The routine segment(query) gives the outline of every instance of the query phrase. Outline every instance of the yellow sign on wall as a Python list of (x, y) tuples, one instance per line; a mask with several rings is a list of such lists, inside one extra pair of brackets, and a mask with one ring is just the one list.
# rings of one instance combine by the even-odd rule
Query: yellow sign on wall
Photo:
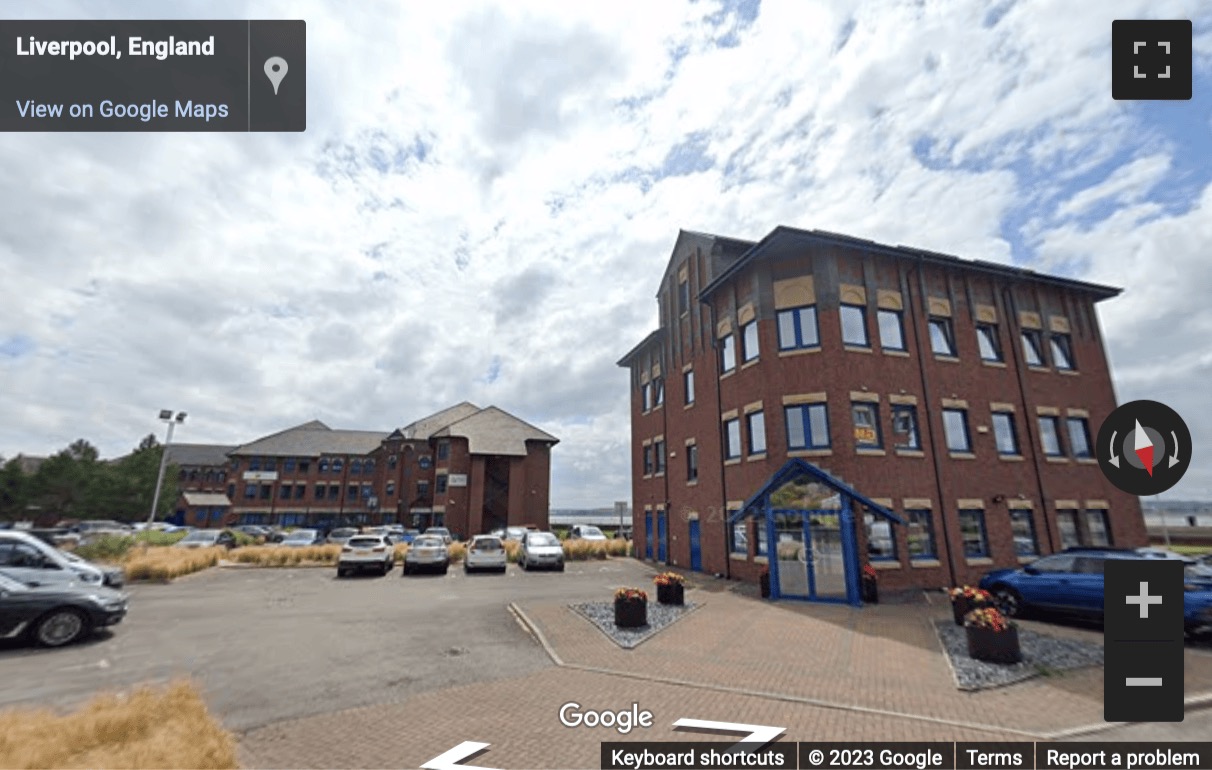
[(871, 427), (856, 427), (854, 430), (854, 436), (856, 441), (862, 443), (874, 443), (877, 439), (876, 430)]

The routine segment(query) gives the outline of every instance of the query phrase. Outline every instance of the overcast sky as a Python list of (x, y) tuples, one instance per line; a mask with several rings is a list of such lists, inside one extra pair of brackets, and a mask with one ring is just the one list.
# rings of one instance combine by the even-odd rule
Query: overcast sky
[[(308, 36), (308, 130), (302, 134), (7, 134), (0, 139), (0, 453), (48, 454), (83, 436), (108, 456), (124, 453), (153, 430), (160, 407), (189, 412), (177, 441), (236, 444), (314, 418), (334, 427), (389, 430), (461, 400), (504, 408), (561, 438), (553, 456), (553, 507), (594, 507), (630, 498), (627, 376), (614, 362), (656, 326), (656, 288), (680, 227), (756, 240), (778, 224), (822, 229), (1125, 286), (1124, 296), (1100, 305), (1120, 401), (1151, 397), (1176, 407), (1193, 430), (1195, 463), (1168, 498), (1212, 498), (1212, 342), (1212, 10), (1198, 2), (806, 2), (504, 2), (62, 3), (7, 0), (0, 14), (35, 18), (304, 18)], [(1195, 98), (1189, 102), (1114, 102), (1110, 92), (1110, 31), (1115, 18), (1189, 18), (1196, 24)]]

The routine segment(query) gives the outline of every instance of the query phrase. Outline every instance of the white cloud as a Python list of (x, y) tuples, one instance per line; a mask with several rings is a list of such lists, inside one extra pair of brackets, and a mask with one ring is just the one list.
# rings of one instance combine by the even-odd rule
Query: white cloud
[[(655, 288), (679, 227), (757, 239), (778, 224), (821, 228), (992, 260), (1035, 259), (1129, 288), (1103, 311), (1122, 396), (1162, 389), (1183, 415), (1197, 413), (1207, 372), (1208, 313), (1191, 287), (1212, 282), (1204, 253), (1212, 207), (1159, 207), (1146, 195), (1171, 169), (1207, 160), (1175, 157), (1173, 146), (1138, 147), (1141, 113), (1109, 98), (1109, 30), (1115, 17), (1208, 18), (1196, 2), (1091, 4), (1080, 13), (1058, 0), (1011, 3), (994, 25), (983, 5), (770, 1), (744, 29), (721, 3), (453, 3), (180, 3), (172, 8), (182, 18), (305, 18), (308, 23), (309, 130), (301, 135), (0, 135), (0, 341), (23, 334), (37, 344), (29, 357), (0, 357), (0, 454), (50, 452), (84, 435), (115, 455), (155, 428), (154, 412), (165, 405), (192, 413), (179, 439), (235, 443), (314, 417), (342, 427), (388, 429), (460, 400), (496, 404), (562, 437), (553, 465), (555, 506), (605, 505), (630, 496), (626, 377), (613, 363), (656, 324)], [(159, 18), (161, 3), (55, 4), (20, 2), (5, 9), (13, 16)], [(1180, 490), (1212, 496), (1212, 477), (1195, 471)], [(1007, 237), (1007, 220), (1026, 204), (1025, 230)], [(1079, 224), (1056, 216), (1102, 211), (1111, 215)], [(670, 154), (690, 166), (659, 177)], [(1212, 425), (1190, 418), (1198, 443)], [(1037, 250), (1012, 255), (1016, 236)], [(1195, 46), (1207, 58), (1208, 33)]]

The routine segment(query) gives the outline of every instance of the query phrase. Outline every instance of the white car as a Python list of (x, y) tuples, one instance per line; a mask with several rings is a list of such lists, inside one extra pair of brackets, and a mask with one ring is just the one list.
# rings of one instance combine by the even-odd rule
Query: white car
[(423, 534), (437, 536), (443, 538), (446, 545), (450, 545), (454, 539), (448, 528), (442, 527), (430, 527), (425, 530)]
[(281, 546), (290, 547), (304, 547), (323, 544), (318, 531), (313, 529), (299, 529), (290, 532), (284, 537), (280, 544)]
[(569, 538), (575, 540), (598, 541), (603, 542), (608, 540), (605, 534), (597, 526), (583, 525), (576, 525), (570, 531)]
[(337, 566), (337, 576), (342, 577), (362, 571), (374, 571), (386, 576), (393, 568), (395, 556), (394, 544), (388, 536), (380, 534), (361, 534), (350, 538), (342, 547)]
[(557, 537), (553, 533), (547, 532), (529, 532), (523, 540), (518, 553), (518, 562), (524, 571), (539, 567), (545, 567), (563, 571), (565, 567), (563, 546)]
[(101, 585), (119, 579), (119, 574), (107, 575), (107, 571), (76, 556), (69, 557), (65, 552), (26, 532), (5, 530), (0, 532), (0, 569), (4, 570), (14, 579), (31, 584), (43, 584), (81, 582), (91, 585)]
[(479, 569), (504, 573), (507, 568), (507, 553), (500, 537), (488, 535), (479, 535), (474, 537), (467, 546), (463, 567), (466, 574)]
[(449, 551), (447, 545), (440, 536), (432, 535), (423, 535), (414, 539), (406, 553), (403, 564), (403, 575), (409, 575), (421, 570), (427, 569), (445, 574), (449, 567)]

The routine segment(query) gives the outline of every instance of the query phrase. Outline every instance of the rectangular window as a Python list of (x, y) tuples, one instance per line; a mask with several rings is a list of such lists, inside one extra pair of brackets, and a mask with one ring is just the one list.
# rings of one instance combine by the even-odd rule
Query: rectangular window
[(882, 517), (878, 517), (872, 512), (866, 512), (864, 517), (867, 545), (867, 557), (869, 561), (897, 561), (896, 540), (891, 523)]
[(981, 509), (959, 510), (959, 517), (965, 558), (983, 558), (989, 555), (987, 535), (985, 524), (985, 512)]
[(819, 347), (819, 336), (815, 306), (806, 306), (790, 309), (780, 310), (777, 314), (779, 350), (789, 350)]
[(879, 329), (882, 349), (887, 350), (902, 351), (906, 350), (903, 328), (902, 314), (900, 310), (879, 309), (877, 313), (877, 321)]
[[(746, 522), (744, 520), (734, 523), (729, 531), (730, 535), (730, 553), (743, 556), (747, 556), (748, 552), (748, 544), (747, 527)], [(735, 511), (728, 511), (730, 517)]]
[(1042, 452), (1047, 456), (1052, 457), (1063, 456), (1063, 449), (1061, 444), (1059, 428), (1059, 418), (1051, 415), (1041, 415), (1038, 419)]
[(679, 291), (678, 295), (679, 305), (679, 314), (683, 315), (689, 312), (690, 306), (690, 289), (688, 280), (684, 280), (679, 283)]
[(655, 472), (657, 475), (664, 474), (666, 470), (666, 446), (664, 441), (656, 441), (653, 446), (655, 461)]
[(642, 412), (648, 412), (652, 407), (652, 383), (645, 383), (641, 386), (642, 400)]
[(350, 484), (347, 488), (347, 492), (346, 501), (353, 501), (357, 500), (359, 492), (359, 487), (355, 484)]
[(1070, 450), (1074, 458), (1089, 458), (1093, 457), (1090, 441), (1088, 422), (1087, 418), (1077, 417), (1068, 417), (1067, 424)]
[(306, 484), (297, 484), (295, 488), (295, 499), (300, 500), (304, 499), (306, 494)]
[(1021, 454), (1013, 414), (1008, 412), (993, 412), (992, 417), (996, 445), (999, 455), (1008, 456), (1017, 456)]
[(421, 480), (417, 482), (417, 496), (423, 498), (427, 498), (430, 493), (430, 482), (427, 480)]
[(936, 355), (951, 357), (956, 357), (956, 351), (951, 318), (929, 318), (929, 330), (932, 352)]
[(448, 478), (446, 474), (436, 476), (436, 494), (446, 494), (448, 487)]
[(255, 498), (258, 493), (258, 485), (254, 484), (246, 484), (245, 489), (245, 497), (249, 499)]
[(338, 500), (340, 497), (340, 484), (331, 484), (329, 486), (328, 495), (329, 499), (334, 500)]
[(265, 458), (263, 464), (263, 470), (272, 472), (276, 470), (276, 458)]
[(1077, 547), (1081, 545), (1080, 533), (1078, 523), (1078, 511), (1073, 509), (1060, 509), (1057, 513), (1058, 528), (1063, 548)]
[(721, 373), (727, 373), (733, 371), (736, 367), (736, 348), (735, 337), (730, 334), (720, 339), (720, 363)]
[(982, 323), (976, 325), (976, 332), (980, 357), (983, 361), (1002, 362), (1002, 357), (996, 325)]
[(327, 486), (320, 484), (315, 487), (314, 495), (316, 500), (324, 500), (326, 496), (326, 492)]
[(741, 457), (741, 446), (740, 423), (736, 418), (725, 421), (725, 459), (734, 459)]
[(645, 476), (651, 475), (654, 469), (653, 454), (653, 449), (651, 445), (643, 446), (643, 472)]
[(300, 460), (298, 463), (298, 468), (299, 472), (304, 473), (308, 473), (310, 469), (310, 462), (307, 460)]
[(1095, 546), (1108, 547), (1112, 545), (1109, 528), (1108, 511), (1100, 509), (1086, 510), (1087, 529), (1089, 534), (1090, 545)]
[(852, 410), (853, 430), (856, 448), (880, 448), (882, 444), (882, 438), (880, 434), (878, 416), (878, 405), (868, 402), (852, 402)]
[(1024, 359), (1028, 366), (1035, 366), (1039, 367), (1044, 365), (1040, 334), (1039, 330), (1027, 329), (1022, 330), (1022, 340)]
[(840, 314), (842, 329), (842, 338), (845, 345), (861, 347), (870, 347), (866, 321), (866, 307), (859, 305), (847, 305), (843, 304), (840, 308)]
[(684, 403), (687, 405), (693, 404), (695, 400), (695, 386), (694, 371), (690, 370), (683, 374), (685, 399)]
[(229, 484), (227, 490), (228, 495), (229, 499), (234, 499), (236, 495), (236, 486), (233, 482), (233, 484)]
[(1072, 351), (1071, 339), (1070, 335), (1057, 333), (1051, 336), (1050, 343), (1053, 364), (1057, 370), (1071, 371), (1075, 369)]
[(698, 449), (697, 445), (690, 445), (686, 447), (687, 469), (687, 477), (688, 481), (694, 481), (698, 479)]
[(826, 449), (830, 447), (830, 440), (826, 406), (823, 402), (815, 404), (790, 406), (785, 407), (785, 415), (787, 426), (788, 450)]
[(440, 441), (437, 446), (437, 460), (445, 460), (449, 459), (450, 451), (450, 443), (447, 441)]
[(664, 385), (663, 378), (657, 378), (653, 380), (653, 403), (654, 407), (663, 405), (664, 401)]
[(972, 449), (968, 427), (967, 414), (966, 409), (944, 409), (943, 413), (946, 442), (948, 450), (952, 452), (969, 453)]
[(756, 545), (755, 556), (760, 557), (768, 557), (769, 553), (769, 541), (766, 523), (764, 520), (754, 520), (754, 528), (756, 532)]
[(920, 437), (916, 415), (916, 407), (912, 405), (898, 404), (892, 406), (892, 421), (894, 444), (894, 449), (903, 450), (921, 450)]
[(280, 499), (291, 499), (292, 485), (282, 485), (279, 489), (279, 493)]
[(907, 542), (910, 560), (932, 560), (937, 558), (932, 515), (931, 510), (919, 509), (905, 511), (908, 520), (907, 535)]
[(760, 411), (756, 411), (747, 415), (747, 428), (750, 454), (761, 454), (767, 452), (767, 446), (764, 419), (764, 412)]
[(1022, 557), (1038, 555), (1039, 551), (1032, 510), (1027, 509), (1015, 509), (1010, 511), (1011, 526), (1016, 556)]
[(260, 500), (268, 500), (272, 499), (273, 488), (272, 484), (265, 484), (260, 487)]
[(741, 327), (742, 345), (742, 356), (743, 362), (747, 363), (758, 358), (760, 354), (758, 327), (757, 321), (755, 320), (747, 323)]
[(294, 472), (297, 466), (297, 462), (295, 458), (286, 458), (283, 462), (283, 468), (284, 472)]
[(249, 460), (249, 471), (257, 471), (261, 470), (261, 458), (257, 457), (254, 457)]
[(373, 485), (369, 484), (363, 484), (361, 488), (361, 497), (367, 501), (373, 494)]

